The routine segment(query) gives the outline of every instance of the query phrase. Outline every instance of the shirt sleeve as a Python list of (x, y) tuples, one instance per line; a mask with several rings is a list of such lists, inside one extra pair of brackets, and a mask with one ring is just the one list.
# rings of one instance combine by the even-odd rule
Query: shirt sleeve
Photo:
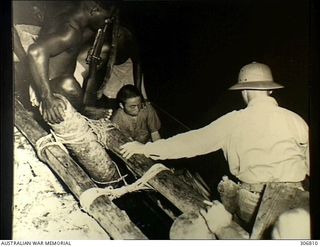
[(148, 122), (148, 126), (150, 133), (151, 133), (155, 132), (159, 130), (161, 126), (161, 122), (155, 110), (152, 106), (153, 105), (149, 104), (147, 105), (148, 109), (148, 116), (147, 120)]
[(177, 135), (167, 139), (162, 139), (157, 141), (153, 143), (150, 142), (145, 145), (144, 150), (145, 155), (155, 159), (170, 159), (187, 158), (205, 154), (221, 149), (227, 140), (230, 133), (235, 124), (236, 116), (236, 110), (223, 116), (218, 119), (210, 124), (202, 128)]

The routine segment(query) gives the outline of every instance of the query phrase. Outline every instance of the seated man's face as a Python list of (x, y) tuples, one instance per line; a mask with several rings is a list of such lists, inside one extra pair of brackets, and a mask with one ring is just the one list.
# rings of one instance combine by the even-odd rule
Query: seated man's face
[(123, 107), (124, 111), (129, 115), (133, 116), (137, 116), (141, 108), (142, 104), (142, 102), (141, 97), (137, 96), (138, 97), (135, 97), (127, 99)]

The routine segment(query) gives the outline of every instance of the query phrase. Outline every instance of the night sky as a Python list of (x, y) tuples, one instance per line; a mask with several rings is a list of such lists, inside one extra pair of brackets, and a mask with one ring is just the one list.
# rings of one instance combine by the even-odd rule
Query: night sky
[(263, 1), (245, 0), (240, 1), (222, 0), (207, 2), (160, 2), (126, 3), (122, 11), (123, 19), (127, 19), (139, 40), (143, 62), (147, 92), (150, 99), (172, 114), (191, 128), (197, 128), (202, 126), (231, 110), (244, 107), (239, 92), (228, 92), (227, 88), (236, 83), (239, 70), (244, 65), (253, 61), (265, 63), (271, 67), (275, 81), (282, 83), (286, 88), (275, 93), (280, 105), (295, 111), (308, 121), (308, 92), (310, 59), (308, 54), (312, 51), (310, 44), (310, 1), (283, 1), (267, 0)]

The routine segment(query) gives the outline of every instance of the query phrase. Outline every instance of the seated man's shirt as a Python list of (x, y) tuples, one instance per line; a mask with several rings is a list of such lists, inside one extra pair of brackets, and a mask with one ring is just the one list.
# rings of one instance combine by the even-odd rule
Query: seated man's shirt
[(139, 142), (144, 143), (151, 141), (151, 133), (158, 131), (161, 127), (161, 123), (159, 118), (156, 112), (149, 102), (146, 102), (143, 106), (139, 113), (136, 117), (126, 114), (122, 108), (117, 109), (115, 113), (112, 118), (112, 122), (117, 124), (121, 132), (129, 138)]

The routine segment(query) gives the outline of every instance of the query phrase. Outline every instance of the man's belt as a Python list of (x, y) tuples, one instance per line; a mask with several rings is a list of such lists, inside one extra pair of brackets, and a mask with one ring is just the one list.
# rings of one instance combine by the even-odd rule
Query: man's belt
[(241, 188), (244, 189), (245, 189), (251, 192), (260, 193), (264, 190), (265, 186), (268, 184), (280, 183), (285, 185), (289, 187), (297, 188), (303, 190), (302, 182), (277, 182), (259, 183), (250, 184), (248, 183), (242, 182), (240, 185)]

